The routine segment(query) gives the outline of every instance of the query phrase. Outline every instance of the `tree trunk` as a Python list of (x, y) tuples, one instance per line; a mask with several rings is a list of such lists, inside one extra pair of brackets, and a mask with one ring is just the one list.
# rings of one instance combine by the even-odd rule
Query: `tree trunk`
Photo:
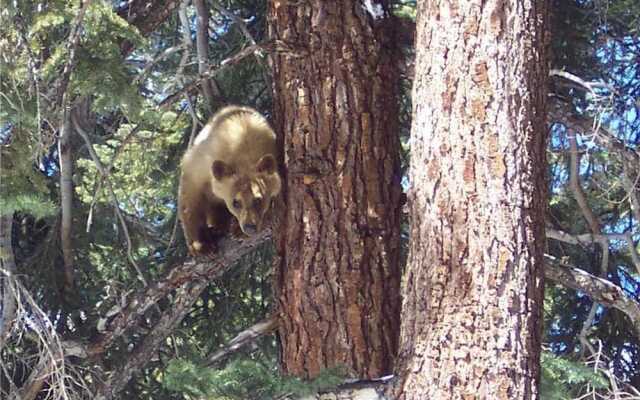
[(71, 134), (70, 111), (64, 101), (63, 110), (63, 119), (58, 144), (59, 169), (60, 173), (60, 191), (61, 213), (61, 243), (62, 247), (64, 276), (63, 285), (63, 292), (66, 299), (73, 293), (74, 283), (74, 265), (73, 242), (72, 238), (73, 182), (72, 178), (73, 172), (73, 163), (70, 138)]
[(16, 265), (13, 251), (12, 240), (13, 212), (8, 212), (0, 217), (0, 351), (2, 351), (6, 342), (10, 335), (16, 316), (17, 311), (16, 296), (13, 282), (16, 272)]
[(305, 377), (314, 377), (324, 368), (343, 365), (360, 377), (375, 377), (390, 371), (396, 350), (399, 321), (399, 221), (400, 201), (399, 150), (396, 103), (397, 87), (393, 47), (387, 3), (371, 2), (369, 10), (360, 1), (346, 0), (331, 2), (294, 2), (274, 0), (269, 3), (270, 34), (283, 50), (273, 56), (275, 125), (284, 149), (285, 177), (282, 213), (278, 218), (276, 295), (279, 308), (279, 332), (282, 368), (287, 373)]
[[(204, 0), (194, 0), (194, 4), (196, 9), (196, 47), (198, 62), (198, 72), (201, 77), (208, 72), (209, 67), (208, 56), (209, 37), (208, 30), (210, 14), (209, 9)], [(211, 115), (213, 111), (215, 97), (211, 80), (207, 78), (204, 78), (201, 85), (207, 107), (207, 111), (206, 115)], [(189, 27), (185, 25), (184, 29), (189, 29)]]
[(538, 399), (539, 361), (542, 322), (545, 183), (545, 107), (547, 64), (545, 49), (547, 10), (546, 0), (475, 1), (418, 1), (416, 74), (415, 78), (410, 180), (411, 241), (409, 259), (403, 282), (403, 301), (399, 369), (400, 379), (394, 399)]

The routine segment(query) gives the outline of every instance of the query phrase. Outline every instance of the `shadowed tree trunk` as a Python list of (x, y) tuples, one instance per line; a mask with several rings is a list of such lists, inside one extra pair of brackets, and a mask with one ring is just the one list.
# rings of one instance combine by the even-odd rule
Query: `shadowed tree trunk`
[(8, 212), (0, 217), (0, 315), (0, 352), (4, 347), (6, 341), (10, 335), (16, 315), (17, 307), (12, 281), (15, 277), (16, 269), (16, 264), (13, 251), (12, 238), (13, 212)]
[(400, 380), (394, 399), (538, 399), (539, 361), (542, 322), (545, 183), (545, 107), (547, 64), (545, 49), (547, 10), (547, 0), (474, 1), (418, 1), (416, 74), (415, 78), (410, 179), (411, 244), (408, 265), (403, 280), (403, 303), (399, 370)]
[(345, 0), (330, 2), (294, 2), (275, 0), (269, 3), (268, 17), (271, 38), (276, 40), (280, 51), (273, 56), (275, 125), (284, 149), (285, 178), (283, 214), (278, 217), (276, 245), (278, 252), (276, 281), (282, 366), (286, 373), (307, 377), (316, 376), (323, 368), (343, 365), (361, 377), (374, 377), (390, 371), (396, 350), (399, 321), (399, 204), (400, 194), (396, 99), (397, 88), (393, 41), (386, 2), (371, 2), (367, 10), (360, 1)]

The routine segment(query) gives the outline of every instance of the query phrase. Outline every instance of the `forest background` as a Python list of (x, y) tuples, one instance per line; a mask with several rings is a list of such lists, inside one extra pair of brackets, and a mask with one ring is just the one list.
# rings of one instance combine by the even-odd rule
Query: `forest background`
[[(0, 396), (24, 399), (49, 398), (94, 398), (95, 393), (114, 391), (119, 398), (154, 399), (210, 398), (215, 399), (274, 398), (313, 392), (344, 381), (340, 371), (328, 370), (311, 382), (280, 376), (278, 346), (273, 319), (273, 249), (266, 232), (227, 257), (240, 262), (217, 270), (188, 261), (175, 209), (180, 157), (213, 111), (226, 104), (248, 104), (273, 119), (271, 53), (289, 51), (267, 37), (267, 6), (262, 0), (232, 1), (7, 1), (0, 5), (0, 253), (2, 257), (0, 339)], [(602, 279), (590, 287), (571, 277), (557, 275), (548, 280), (545, 289), (542, 387), (544, 399), (576, 398), (588, 394), (602, 398), (640, 398), (640, 257), (638, 253), (640, 210), (638, 194), (640, 168), (640, 3), (633, 0), (593, 1), (557, 1), (552, 4), (550, 80), (548, 103), (548, 208), (546, 224), (548, 263), (574, 268)], [(393, 43), (400, 50), (398, 116), (404, 189), (409, 185), (406, 176), (410, 155), (411, 89), (415, 1), (399, 1), (391, 4), (398, 31)], [(229, 341), (249, 328), (260, 333), (239, 349), (227, 352)], [(406, 254), (409, 217), (403, 208), (401, 241)], [(183, 279), (197, 281), (199, 286), (170, 286)], [(197, 291), (193, 304), (182, 300)]]

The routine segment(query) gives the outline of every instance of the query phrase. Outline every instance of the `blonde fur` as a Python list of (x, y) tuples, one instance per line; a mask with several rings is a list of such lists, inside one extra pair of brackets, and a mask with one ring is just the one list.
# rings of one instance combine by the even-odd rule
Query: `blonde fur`
[(264, 117), (254, 109), (248, 107), (228, 106), (217, 112), (197, 136), (192, 147), (186, 152), (182, 160), (182, 170), (179, 193), (179, 212), (188, 246), (193, 255), (212, 251), (215, 246), (215, 240), (229, 231), (231, 214), (237, 219), (241, 229), (248, 234), (261, 230), (264, 216), (268, 210), (272, 199), (279, 193), (281, 185), (275, 162), (277, 152), (275, 134)]

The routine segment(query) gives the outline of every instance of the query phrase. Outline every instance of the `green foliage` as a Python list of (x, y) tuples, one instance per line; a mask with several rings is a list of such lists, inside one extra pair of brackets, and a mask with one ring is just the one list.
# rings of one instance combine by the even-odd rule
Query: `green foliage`
[(24, 194), (22, 195), (12, 196), (10, 197), (0, 196), (0, 215), (6, 215), (15, 212), (19, 212), (32, 215), (37, 218), (42, 218), (53, 214), (57, 211), (57, 207), (49, 200), (41, 197), (36, 194)]
[(169, 390), (211, 400), (246, 400), (271, 399), (286, 394), (290, 394), (294, 396), (306, 396), (335, 387), (344, 381), (344, 372), (339, 369), (325, 369), (315, 380), (305, 381), (291, 377), (284, 377), (278, 374), (277, 368), (267, 366), (256, 361), (248, 360), (236, 361), (229, 364), (223, 369), (203, 368), (188, 360), (180, 359), (170, 361), (163, 380), (165, 385)]
[(393, 10), (393, 14), (401, 18), (407, 18), (415, 21), (416, 17), (416, 0), (401, 0), (394, 4)]
[[(144, 113), (145, 125), (151, 128), (136, 130), (131, 124), (122, 124), (112, 137), (106, 140), (104, 144), (95, 144), (94, 148), (103, 165), (112, 167), (108, 178), (122, 209), (129, 214), (142, 217), (150, 221), (158, 222), (168, 220), (175, 209), (175, 194), (176, 164), (171, 152), (167, 152), (168, 148), (175, 147), (181, 142), (184, 129), (186, 125), (184, 118), (179, 120), (174, 112), (162, 113), (148, 110)], [(90, 159), (81, 159), (77, 161), (78, 168), (82, 173), (81, 184), (76, 187), (78, 196), (85, 204), (90, 204), (102, 179), (99, 175), (94, 162)], [(111, 206), (111, 200), (108, 190), (104, 187), (97, 194), (97, 203)]]
[(542, 399), (549, 400), (569, 400), (574, 398), (579, 394), (581, 390), (588, 386), (594, 389), (603, 389), (608, 388), (608, 382), (602, 374), (578, 362), (572, 361), (556, 356), (549, 352), (543, 352), (541, 358), (542, 376), (540, 390)]

